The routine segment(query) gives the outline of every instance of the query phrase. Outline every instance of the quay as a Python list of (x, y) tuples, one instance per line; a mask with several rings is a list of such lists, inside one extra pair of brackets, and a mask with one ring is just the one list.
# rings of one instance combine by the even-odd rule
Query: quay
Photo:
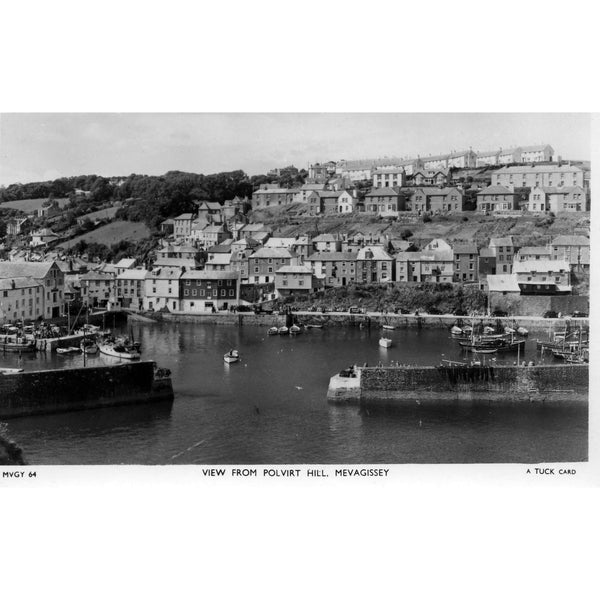
[(568, 365), (496, 366), (446, 365), (442, 366), (356, 367), (341, 372), (330, 378), (327, 396), (329, 402), (339, 404), (414, 406), (447, 406), (459, 404), (513, 404), (537, 402), (546, 404), (567, 403), (587, 403), (589, 387), (589, 365), (584, 364)]
[(142, 361), (116, 365), (96, 367), (68, 368), (0, 374), (0, 418), (8, 418), (131, 404), (138, 404), (154, 402), (172, 402), (174, 397), (171, 379), (169, 373), (157, 368), (153, 361)]

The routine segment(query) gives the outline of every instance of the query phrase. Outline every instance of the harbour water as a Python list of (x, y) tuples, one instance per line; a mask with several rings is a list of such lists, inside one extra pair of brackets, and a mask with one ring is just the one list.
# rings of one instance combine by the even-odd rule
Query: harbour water
[[(175, 399), (174, 404), (111, 408), (14, 419), (8, 422), (8, 435), (21, 445), (30, 464), (286, 464), (574, 462), (588, 460), (588, 409), (583, 405), (552, 407), (542, 405), (469, 407), (365, 411), (355, 407), (330, 405), (325, 398), (330, 375), (354, 363), (439, 364), (441, 359), (458, 360), (470, 359), (444, 329), (385, 331), (395, 344), (387, 350), (378, 345), (380, 331), (347, 327), (309, 330), (300, 336), (267, 336), (264, 327), (188, 323), (134, 324), (133, 335), (142, 342), (144, 357), (172, 370)], [(82, 365), (83, 357), (40, 353), (30, 356), (0, 355), (0, 366), (40, 369)], [(241, 361), (227, 366), (222, 354), (235, 347), (241, 352)], [(524, 359), (540, 361), (533, 339), (527, 342)], [(89, 364), (113, 364), (117, 359), (101, 356), (87, 358)], [(498, 356), (498, 363), (516, 361), (516, 355)]]

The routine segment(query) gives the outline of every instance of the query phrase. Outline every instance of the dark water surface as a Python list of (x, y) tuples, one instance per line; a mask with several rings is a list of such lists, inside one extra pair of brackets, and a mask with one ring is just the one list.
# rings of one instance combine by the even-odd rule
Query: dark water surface
[[(30, 464), (247, 464), (422, 463), (559, 462), (588, 460), (588, 415), (586, 406), (465, 407), (435, 410), (419, 408), (362, 412), (358, 407), (328, 405), (326, 395), (330, 375), (353, 363), (439, 364), (441, 358), (460, 360), (466, 358), (446, 330), (398, 330), (385, 333), (394, 339), (394, 346), (386, 351), (378, 346), (379, 330), (360, 330), (352, 327), (311, 330), (297, 337), (266, 336), (266, 328), (184, 323), (134, 326), (134, 335), (142, 341), (144, 357), (172, 370), (175, 399), (174, 404), (111, 408), (9, 420), (8, 432), (23, 448)], [(23, 366), (26, 370), (81, 365), (82, 357), (39, 354), (33, 357), (0, 356), (0, 366)], [(231, 348), (240, 349), (241, 362), (226, 366), (221, 356)], [(88, 365), (105, 364), (114, 359), (101, 356), (88, 359)], [(526, 359), (538, 360), (532, 340), (527, 344)], [(503, 359), (512, 363), (517, 355)]]

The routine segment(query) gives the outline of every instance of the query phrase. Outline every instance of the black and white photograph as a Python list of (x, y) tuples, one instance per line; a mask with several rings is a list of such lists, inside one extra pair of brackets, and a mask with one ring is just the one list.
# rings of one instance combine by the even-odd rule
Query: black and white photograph
[(0, 116), (1, 163), (0, 359), (2, 394), (0, 410), (9, 455), (37, 464), (132, 464), (155, 465), (490, 463), (582, 462), (588, 459), (588, 387), (591, 164), (590, 159), (590, 114), (90, 114), (4, 114)]
[(444, 599), (595, 598), (600, 491), (599, 384), (593, 366), (598, 359), (598, 228), (591, 174), (600, 159), (600, 120), (595, 12), (585, 3), (389, 2), (199, 2), (34, 0), (0, 6), (0, 481), (2, 594), (11, 600), (136, 598), (153, 599)]

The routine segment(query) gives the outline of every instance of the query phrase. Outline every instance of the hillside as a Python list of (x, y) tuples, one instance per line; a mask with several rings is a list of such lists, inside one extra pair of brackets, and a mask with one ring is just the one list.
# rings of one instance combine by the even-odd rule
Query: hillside
[(251, 218), (255, 222), (262, 222), (272, 227), (276, 236), (289, 237), (312, 233), (345, 233), (382, 234), (392, 238), (400, 238), (405, 229), (412, 232), (411, 240), (418, 241), (440, 237), (450, 241), (474, 241), (480, 246), (487, 245), (489, 238), (511, 235), (519, 245), (544, 245), (557, 235), (574, 233), (588, 235), (590, 230), (590, 213), (561, 213), (553, 219), (545, 216), (521, 215), (514, 217), (493, 217), (470, 212), (447, 216), (433, 216), (431, 222), (424, 223), (421, 217), (409, 213), (403, 214), (396, 220), (387, 219), (362, 213), (351, 215), (336, 215), (321, 217), (308, 217), (303, 214), (304, 207), (297, 205), (267, 210), (254, 211)]
[(109, 246), (124, 240), (134, 242), (150, 237), (151, 233), (149, 228), (143, 223), (138, 222), (120, 221), (115, 221), (72, 239), (59, 245), (61, 248), (71, 247), (83, 240), (87, 243), (100, 243)]
[[(44, 202), (48, 201), (48, 198), (38, 198), (34, 199), (17, 200), (1, 203), (0, 208), (18, 210), (26, 213), (41, 208)], [(64, 207), (69, 202), (69, 198), (55, 198), (60, 208)]]

